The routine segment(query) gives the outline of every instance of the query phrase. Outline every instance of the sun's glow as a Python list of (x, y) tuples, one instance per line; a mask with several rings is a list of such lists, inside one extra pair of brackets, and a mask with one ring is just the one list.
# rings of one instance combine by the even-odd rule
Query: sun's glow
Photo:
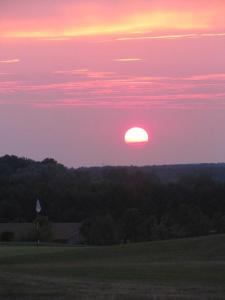
[(147, 143), (149, 139), (149, 137), (147, 131), (142, 128), (138, 127), (133, 127), (126, 131), (124, 138), (124, 141), (128, 144), (135, 143)]

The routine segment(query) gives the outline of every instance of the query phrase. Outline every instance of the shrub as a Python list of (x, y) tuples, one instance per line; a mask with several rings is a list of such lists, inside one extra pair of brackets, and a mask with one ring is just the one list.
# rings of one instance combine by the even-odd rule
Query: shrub
[(9, 242), (13, 240), (14, 238), (14, 233), (10, 231), (3, 231), (0, 235), (0, 240), (4, 242)]

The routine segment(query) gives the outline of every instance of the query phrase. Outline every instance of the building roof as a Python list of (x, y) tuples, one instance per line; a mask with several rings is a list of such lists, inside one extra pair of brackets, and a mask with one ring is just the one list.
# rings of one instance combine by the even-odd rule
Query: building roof
[[(71, 240), (78, 239), (80, 223), (50, 223), (51, 225), (51, 229), (54, 241), (55, 240)], [(25, 239), (27, 236), (35, 230), (35, 225), (32, 223), (0, 223), (0, 234), (5, 231), (9, 231), (14, 233), (14, 239), (17, 240)]]

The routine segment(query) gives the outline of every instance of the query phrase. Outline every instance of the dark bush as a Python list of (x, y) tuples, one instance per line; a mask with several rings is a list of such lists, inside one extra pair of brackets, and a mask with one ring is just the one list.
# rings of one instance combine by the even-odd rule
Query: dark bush
[(14, 233), (10, 231), (3, 231), (0, 235), (0, 240), (3, 242), (9, 242), (13, 240), (14, 238)]

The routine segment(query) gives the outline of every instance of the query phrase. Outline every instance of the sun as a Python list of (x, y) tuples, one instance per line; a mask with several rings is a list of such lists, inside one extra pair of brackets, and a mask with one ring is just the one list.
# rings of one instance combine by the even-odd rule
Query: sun
[(138, 127), (134, 127), (129, 129), (128, 129), (125, 134), (124, 139), (125, 143), (130, 144), (144, 144), (148, 142), (149, 141), (149, 137), (147, 131), (145, 129)]

